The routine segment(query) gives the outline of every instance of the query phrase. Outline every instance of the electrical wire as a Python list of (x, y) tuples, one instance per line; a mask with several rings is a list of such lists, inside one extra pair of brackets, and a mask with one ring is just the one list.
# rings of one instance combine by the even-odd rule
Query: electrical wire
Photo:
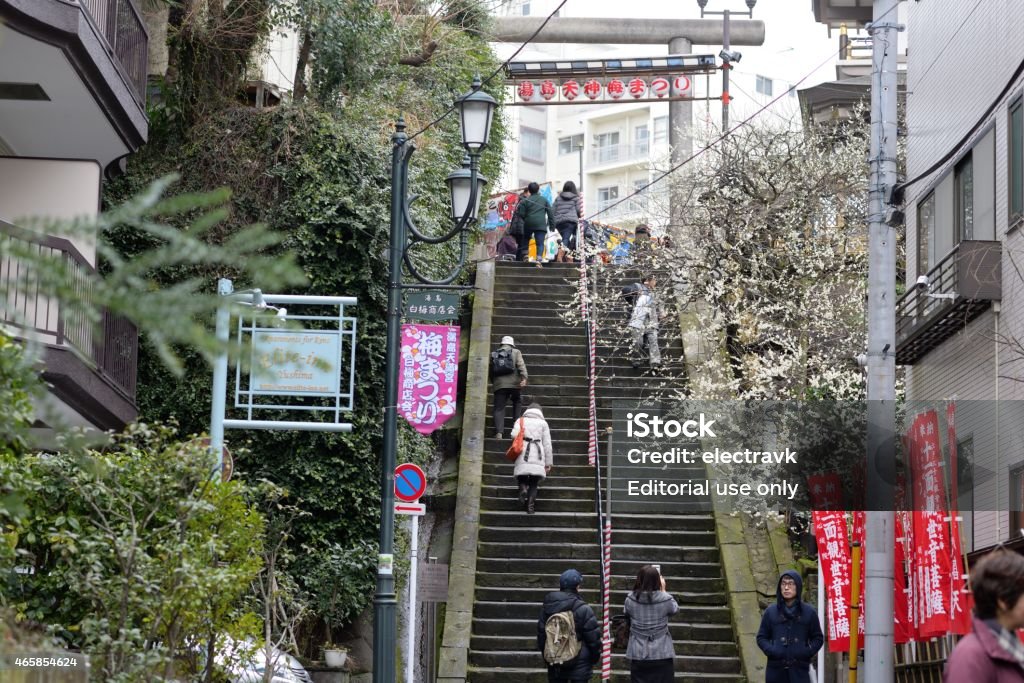
[(978, 0), (978, 1), (949, 38), (942, 46), (938, 53), (935, 57), (920, 75), (916, 77), (915, 84), (922, 82), (937, 62), (944, 52), (947, 47), (951, 44), (953, 40), (960, 32), (974, 13), (980, 6), (984, 0)]
[[(491, 73), (487, 78), (482, 81), (481, 87), (488, 85), (491, 81), (537, 37), (553, 17), (557, 15), (568, 0), (562, 0), (559, 4), (544, 20), (531, 36), (518, 47), (509, 58), (508, 58)], [(453, 103), (445, 112), (418, 131), (407, 138), (406, 142), (410, 141), (417, 137), (442, 121), (453, 112), (457, 108), (457, 104)]]
[[(632, 193), (588, 217), (588, 220), (592, 220), (596, 217), (611, 210), (617, 206), (642, 193), (655, 184), (678, 171), (687, 164), (699, 157), (727, 138), (729, 134), (747, 125), (781, 99), (788, 96), (788, 88), (731, 129), (720, 134), (717, 138), (706, 145), (675, 166), (662, 173), (646, 185), (637, 189)], [(816, 66), (793, 85), (792, 88), (796, 88), (835, 57), (831, 54), (825, 60)], [(879, 22), (899, 6), (895, 5), (872, 22)]]
[(994, 112), (1004, 101), (1024, 72), (1024, 60), (1022, 60), (1000, 93), (974, 125), (968, 131), (950, 150), (928, 168), (913, 178), (895, 185), (892, 192), (893, 196), (889, 198), (889, 204), (894, 205), (902, 203), (896, 199), (901, 196), (908, 187), (931, 175), (959, 155), (961, 151), (970, 143), (981, 128), (986, 125)]

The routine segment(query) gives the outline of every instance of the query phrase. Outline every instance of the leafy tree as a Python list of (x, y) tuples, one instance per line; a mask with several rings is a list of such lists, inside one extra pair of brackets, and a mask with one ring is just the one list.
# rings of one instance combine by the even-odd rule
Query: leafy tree
[[(352, 434), (277, 432), (229, 432), (232, 446), (250, 449), (236, 463), (239, 474), (250, 479), (267, 479), (289, 492), (294, 505), (307, 513), (293, 520), (285, 548), (294, 558), (281, 569), (304, 594), (306, 624), (293, 631), (301, 649), (312, 655), (330, 627), (356, 612), (372, 592), (373, 573), (363, 561), (368, 547), (376, 547), (379, 519), (380, 408), (383, 399), (391, 134), (395, 120), (404, 113), (411, 133), (439, 120), (414, 141), (418, 148), (410, 172), (419, 227), (434, 233), (449, 225), (445, 177), (461, 160), (457, 116), (444, 116), (457, 96), (467, 91), (475, 73), (491, 73), (498, 65), (485, 40), (456, 23), (472, 17), (445, 19), (435, 28), (441, 38), (429, 59), (415, 67), (400, 63), (418, 41), (427, 5), (323, 1), (317, 11), (341, 12), (316, 28), (336, 32), (336, 43), (313, 55), (308, 94), (304, 101), (261, 110), (224, 105), (182, 126), (157, 128), (148, 146), (128, 160), (128, 173), (107, 187), (106, 200), (116, 204), (166, 172), (186, 169), (184, 192), (205, 192), (225, 185), (234, 191), (228, 219), (203, 236), (211, 245), (222, 245), (247, 223), (263, 222), (287, 236), (280, 247), (292, 253), (308, 280), (308, 294), (356, 296), (359, 300), (356, 398)], [(140, 354), (138, 403), (144, 419), (161, 420), (175, 416), (188, 432), (205, 431), (209, 417), (210, 375), (198, 351), (175, 347), (187, 372), (178, 380), (150, 351)], [(219, 276), (233, 276), (238, 287), (255, 286), (274, 291), (256, 271), (185, 264), (160, 272), (160, 285), (174, 288), (182, 280), (203, 281), (208, 292)], [(399, 447), (404, 459), (423, 463), (433, 452), (432, 443), (402, 426)], [(482, 163), (484, 175), (497, 178), (501, 157), (502, 124), (498, 119)], [(128, 262), (148, 244), (137, 231), (120, 230), (111, 236)], [(423, 269), (448, 269), (454, 261), (453, 247), (434, 249)], [(492, 83), (488, 89), (500, 102), (503, 88)], [(172, 90), (162, 107), (176, 108)]]
[(833, 127), (813, 127), (803, 130), (764, 124), (744, 127), (711, 150), (681, 183), (691, 189), (692, 204), (672, 238), (680, 245), (670, 256), (680, 275), (676, 283), (686, 291), (700, 336), (721, 342), (722, 354), (712, 354), (695, 373), (694, 395), (705, 398), (854, 399), (863, 397), (863, 375), (852, 359), (867, 343), (864, 313), (867, 267), (867, 125), (856, 117)]
[(235, 481), (219, 484), (212, 482), (213, 463), (206, 447), (178, 442), (173, 427), (138, 423), (116, 438), (108, 449), (77, 454), (5, 456), (0, 463), (0, 482), (20, 486), (27, 515), (3, 520), (19, 535), (14, 557), (0, 567), (6, 579), (4, 598), (22, 618), (48, 624), (70, 644), (91, 654), (98, 675), (105, 681), (129, 681), (168, 678), (174, 674), (175, 659), (190, 654), (200, 635), (251, 629), (254, 620), (239, 610), (240, 601), (261, 566), (263, 518), (246, 498), (247, 485)]

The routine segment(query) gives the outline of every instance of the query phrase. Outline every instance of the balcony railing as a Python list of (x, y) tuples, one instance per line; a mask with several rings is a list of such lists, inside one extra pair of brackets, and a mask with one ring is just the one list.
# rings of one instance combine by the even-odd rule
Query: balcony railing
[(108, 44), (108, 51), (123, 71), (133, 90), (137, 101), (144, 105), (148, 67), (148, 35), (141, 15), (133, 0), (79, 0), (98, 31)]
[[(133, 403), (136, 390), (137, 349), (138, 335), (136, 327), (127, 320), (104, 311), (100, 329), (95, 328), (83, 313), (40, 293), (40, 277), (6, 250), (0, 250), (0, 291), (7, 295), (0, 299), (0, 321), (6, 328), (14, 328), (22, 338), (54, 345), (71, 347), (95, 366), (94, 370)], [(87, 298), (89, 284), (96, 271), (68, 239), (36, 234), (0, 221), (0, 240), (7, 241), (17, 240), (32, 247), (41, 257), (63, 260), (71, 274), (70, 288)]]
[(959, 243), (955, 248), (927, 273), (928, 285), (919, 285), (915, 282), (907, 282), (908, 292), (896, 302), (896, 324), (897, 364), (911, 365), (965, 327), (965, 325), (990, 307), (991, 302), (1001, 300), (1001, 242), (966, 240)]
[(589, 162), (594, 165), (635, 161), (648, 159), (650, 155), (650, 143), (645, 141), (612, 145), (604, 145), (593, 147), (590, 151)]

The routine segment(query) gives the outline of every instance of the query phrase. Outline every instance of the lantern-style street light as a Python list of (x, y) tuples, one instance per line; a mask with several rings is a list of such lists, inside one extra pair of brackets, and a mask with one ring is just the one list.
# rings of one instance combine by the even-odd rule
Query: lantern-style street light
[[(425, 289), (463, 289), (451, 285), (460, 274), (466, 262), (470, 227), (477, 218), (480, 199), (487, 180), (479, 172), (479, 158), (489, 141), (491, 126), (497, 102), (483, 90), (481, 80), (476, 76), (469, 92), (454, 102), (459, 114), (462, 144), (467, 153), (461, 168), (455, 170), (445, 179), (453, 202), (449, 216), (455, 225), (447, 233), (437, 236), (422, 234), (411, 217), (408, 177), (409, 162), (415, 147), (406, 134), (404, 120), (399, 119), (392, 137), (392, 184), (386, 344), (386, 367), (383, 442), (381, 464), (381, 511), (380, 546), (374, 602), (373, 654), (373, 683), (395, 683), (396, 621), (396, 601), (393, 570), (394, 526), (394, 469), (396, 465), (398, 384), (402, 290), (406, 288)], [(460, 241), (458, 262), (447, 275), (439, 279), (432, 279), (420, 273), (410, 255), (411, 249), (419, 244), (443, 244), (457, 237)], [(417, 282), (409, 285), (402, 285), (402, 263)]]

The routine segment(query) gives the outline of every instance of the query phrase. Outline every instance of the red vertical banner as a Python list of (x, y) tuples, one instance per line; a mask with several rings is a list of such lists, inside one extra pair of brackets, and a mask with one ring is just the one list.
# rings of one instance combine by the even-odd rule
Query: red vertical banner
[(906, 490), (906, 482), (904, 476), (898, 476), (895, 491), (896, 508), (895, 513), (895, 548), (894, 571), (894, 637), (896, 645), (912, 641), (917, 628), (912, 621), (913, 607), (913, 597), (907, 578), (909, 573), (907, 562), (910, 557), (911, 540), (910, 536), (912, 525), (910, 514), (905, 510)]
[(829, 652), (844, 652), (850, 648), (850, 612), (848, 598), (850, 594), (850, 569), (851, 561), (845, 511), (840, 510), (841, 486), (838, 474), (823, 474), (808, 477), (808, 490), (813, 510), (812, 515), (819, 560), (822, 570), (827, 605), (825, 609)]
[(914, 511), (913, 518), (915, 602), (918, 619), (918, 637), (925, 639), (947, 633), (950, 625), (950, 548), (940, 445), (938, 415), (933, 409), (918, 416), (914, 422), (910, 439)]
[(963, 635), (970, 633), (972, 629), (971, 613), (973, 606), (973, 599), (968, 589), (963, 552), (961, 544), (958, 503), (958, 457), (955, 424), (955, 402), (950, 402), (946, 407), (947, 434), (950, 456), (950, 494), (949, 516), (951, 569), (950, 570), (950, 629), (952, 633)]

